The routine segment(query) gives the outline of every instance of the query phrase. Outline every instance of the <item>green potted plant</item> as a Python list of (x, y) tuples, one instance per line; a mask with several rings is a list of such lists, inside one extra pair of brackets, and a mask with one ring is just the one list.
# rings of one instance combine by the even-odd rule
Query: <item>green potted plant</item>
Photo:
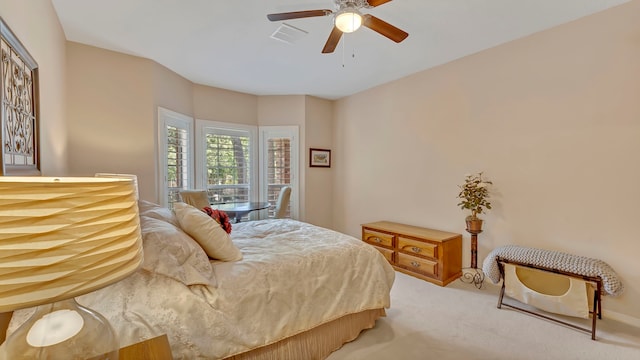
[(487, 200), (489, 196), (488, 186), (492, 184), (492, 182), (482, 178), (483, 173), (481, 172), (475, 174), (469, 174), (465, 175), (465, 183), (459, 186), (461, 189), (457, 197), (462, 200), (457, 204), (464, 210), (471, 210), (471, 215), (466, 217), (467, 229), (469, 231), (481, 231), (483, 220), (477, 217), (478, 214), (486, 213), (486, 210), (491, 209), (491, 203)]

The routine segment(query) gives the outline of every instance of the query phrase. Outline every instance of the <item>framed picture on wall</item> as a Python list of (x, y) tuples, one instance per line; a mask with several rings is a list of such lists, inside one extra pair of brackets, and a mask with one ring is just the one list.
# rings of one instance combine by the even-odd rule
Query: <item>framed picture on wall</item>
[(310, 148), (310, 167), (331, 167), (331, 150), (325, 149)]
[(1, 99), (0, 116), (2, 129), (0, 129), (0, 157), (2, 161), (0, 165), (0, 175), (40, 175), (39, 142), (39, 109), (38, 86), (38, 66), (34, 59), (0, 17), (0, 79), (2, 79), (0, 95)]

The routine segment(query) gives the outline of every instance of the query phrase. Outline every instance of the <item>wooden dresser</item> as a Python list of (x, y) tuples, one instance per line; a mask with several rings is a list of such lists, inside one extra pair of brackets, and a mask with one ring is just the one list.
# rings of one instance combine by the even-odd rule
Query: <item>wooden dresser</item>
[(379, 221), (362, 225), (362, 240), (372, 245), (381, 252), (395, 269), (402, 272), (439, 285), (444, 286), (460, 277), (462, 273), (462, 235), (458, 234), (386, 221)]

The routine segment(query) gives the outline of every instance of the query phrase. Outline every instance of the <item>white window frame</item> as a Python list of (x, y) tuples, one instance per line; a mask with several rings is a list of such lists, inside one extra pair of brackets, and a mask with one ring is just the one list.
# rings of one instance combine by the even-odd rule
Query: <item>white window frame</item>
[(291, 218), (295, 219), (299, 219), (299, 194), (300, 190), (299, 181), (299, 126), (259, 126), (259, 143), (261, 156), (260, 167), (260, 201), (267, 201), (268, 195), (268, 173), (266, 166), (268, 159), (267, 140), (271, 138), (291, 138), (291, 156), (290, 160), (291, 180), (291, 186), (292, 190), (290, 200), (290, 210)]
[(164, 108), (158, 107), (158, 155), (159, 162), (158, 177), (161, 183), (158, 190), (159, 204), (165, 206), (169, 206), (168, 201), (168, 190), (167, 169), (168, 165), (167, 158), (168, 145), (167, 140), (168, 135), (167, 126), (171, 126), (186, 130), (188, 134), (187, 165), (188, 182), (187, 187), (192, 189), (194, 182), (194, 163), (193, 159), (194, 145), (194, 131), (193, 118), (189, 116)]
[(203, 189), (207, 188), (206, 166), (201, 165), (205, 163), (206, 151), (206, 135), (214, 129), (216, 133), (220, 133), (235, 136), (240, 132), (249, 134), (249, 146), (250, 162), (249, 167), (250, 171), (249, 192), (250, 201), (259, 201), (259, 195), (258, 182), (259, 178), (258, 157), (258, 142), (257, 127), (249, 125), (208, 120), (196, 119), (195, 134), (195, 161), (197, 165), (195, 168), (195, 182), (196, 188)]

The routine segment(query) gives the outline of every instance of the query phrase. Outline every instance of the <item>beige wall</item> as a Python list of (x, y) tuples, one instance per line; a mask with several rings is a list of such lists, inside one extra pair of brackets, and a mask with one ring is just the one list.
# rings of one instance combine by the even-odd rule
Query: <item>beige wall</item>
[(258, 121), (259, 125), (267, 126), (290, 125), (295, 125), (304, 126), (305, 122), (305, 96), (299, 95), (292, 95), (290, 96), (261, 96), (257, 97), (258, 101)]
[(372, 89), (337, 102), (334, 134), (337, 154), (334, 199), (334, 221), (337, 229), (359, 237), (361, 223), (384, 219), (464, 233), (464, 264), (469, 264), (469, 234), (465, 233), (464, 214), (456, 205), (458, 188), (466, 173), (482, 171), (494, 182), (493, 198), (494, 208), (485, 217), (485, 230), (479, 237), (479, 264), (494, 247), (510, 243), (557, 250), (604, 260), (617, 271), (627, 289), (620, 298), (606, 297), (604, 301), (605, 316), (619, 316), (640, 325), (640, 276), (640, 242), (636, 238), (640, 192), (640, 163), (635, 159), (640, 151), (640, 2), (634, 2)]
[(46, 176), (60, 176), (66, 173), (67, 134), (65, 120), (65, 46), (66, 40), (56, 14), (49, 0), (1, 0), (0, 5), (0, 15), (12, 31), (38, 63), (40, 80), (40, 127), (41, 135), (40, 144), (41, 166), (42, 174)]
[(258, 96), (212, 87), (194, 84), (193, 89), (194, 117), (198, 119), (254, 125), (258, 125)]
[(145, 59), (71, 42), (67, 44), (67, 95), (68, 149), (69, 175), (90, 176), (97, 172), (127, 173), (136, 174), (140, 185), (140, 198), (148, 200), (156, 199), (155, 185), (155, 154), (156, 140), (153, 100), (153, 63)]
[(307, 186), (311, 191), (305, 192), (306, 210), (306, 218), (313, 224), (325, 227), (333, 228), (333, 185), (334, 169), (337, 153), (332, 151), (332, 168), (309, 168), (309, 148), (332, 149), (333, 145), (332, 127), (333, 123), (333, 106), (334, 102), (314, 97), (306, 96), (305, 117), (306, 121), (305, 132), (306, 145), (302, 150), (303, 165)]
[(190, 116), (194, 113), (193, 104), (193, 83), (163, 66), (155, 62), (151, 62), (152, 66), (152, 75), (154, 95), (153, 95), (156, 112), (158, 106), (183, 114)]

